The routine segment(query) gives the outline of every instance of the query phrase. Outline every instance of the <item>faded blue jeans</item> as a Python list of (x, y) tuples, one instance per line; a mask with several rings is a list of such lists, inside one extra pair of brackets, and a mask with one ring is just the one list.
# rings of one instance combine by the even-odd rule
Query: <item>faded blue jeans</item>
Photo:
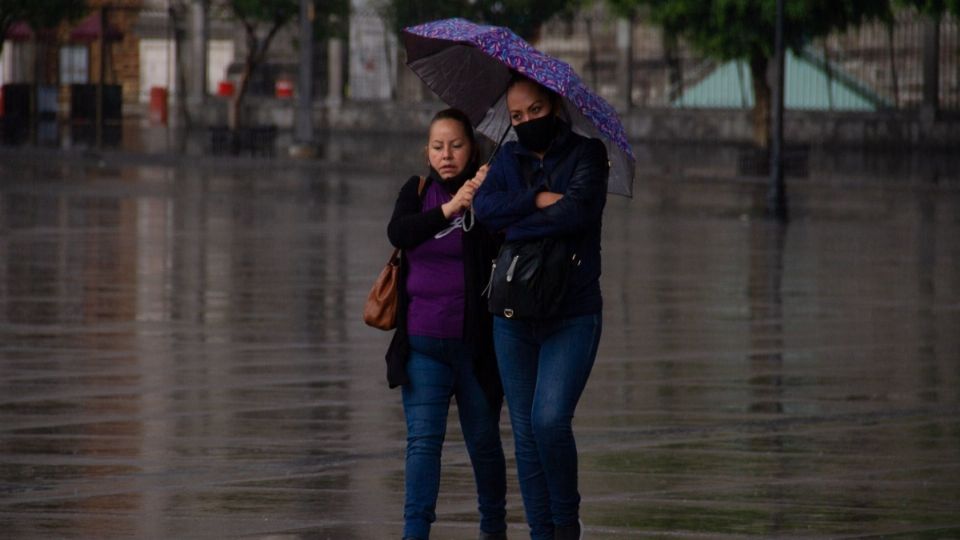
[(473, 468), (477, 490), (481, 532), (498, 533), (506, 530), (505, 511), (506, 478), (505, 461), (499, 430), (500, 403), (490, 404), (473, 371), (472, 350), (460, 340), (410, 336), (411, 353), (406, 367), (410, 382), (401, 389), (407, 428), (407, 442), (405, 479), (404, 538), (428, 539), (431, 523), (436, 520), (435, 510), (439, 491), (441, 455), (451, 397), (455, 396), (462, 433)]
[(555, 528), (578, 523), (580, 499), (577, 474), (577, 451), (572, 429), (574, 411), (583, 391), (595, 360), (602, 328), (601, 313), (589, 315), (545, 320), (511, 320), (500, 317), (494, 317), (494, 339), (499, 368), (514, 434), (518, 476), (526, 517), (534, 540), (552, 540)]

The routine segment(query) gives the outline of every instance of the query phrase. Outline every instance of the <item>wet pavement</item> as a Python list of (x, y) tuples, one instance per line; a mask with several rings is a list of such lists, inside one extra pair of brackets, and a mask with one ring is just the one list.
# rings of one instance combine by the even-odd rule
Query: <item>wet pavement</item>
[[(365, 327), (359, 317), (366, 292), (388, 253), (384, 225), (403, 176), (378, 166), (302, 165), (277, 160), (142, 165), (85, 159), (39, 160), (6, 153), (0, 165), (0, 538), (398, 539), (401, 527), (404, 430), (398, 393), (385, 387), (383, 355), (390, 335)], [(755, 218), (762, 182), (673, 181), (663, 175), (640, 182), (633, 202), (613, 196), (607, 206), (604, 237), (604, 332), (599, 357), (576, 417), (586, 538), (849, 538), (853, 537), (960, 538), (960, 188), (920, 181), (839, 183), (813, 178), (790, 184), (796, 219), (786, 228)], [(434, 538), (458, 540), (477, 537), (470, 468), (453, 413), (444, 456), (442, 489)], [(513, 466), (510, 431), (504, 410), (503, 430), (510, 467), (510, 538), (527, 537)]]

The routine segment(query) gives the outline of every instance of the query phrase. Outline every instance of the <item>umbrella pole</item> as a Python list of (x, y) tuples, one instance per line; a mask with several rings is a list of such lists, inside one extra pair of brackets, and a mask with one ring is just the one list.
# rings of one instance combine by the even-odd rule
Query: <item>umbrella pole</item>
[(503, 133), (496, 145), (493, 151), (485, 164), (485, 165), (489, 165), (492, 161), (503, 142), (509, 132), (512, 125), (508, 125), (506, 129)]
[[(463, 221), (461, 226), (464, 232), (469, 232), (473, 227), (475, 220), (474, 212), (473, 211), (472, 206), (466, 210), (463, 217)], [(508, 125), (496, 145), (493, 151), (485, 164), (486, 165), (490, 164), (498, 151), (512, 126)]]

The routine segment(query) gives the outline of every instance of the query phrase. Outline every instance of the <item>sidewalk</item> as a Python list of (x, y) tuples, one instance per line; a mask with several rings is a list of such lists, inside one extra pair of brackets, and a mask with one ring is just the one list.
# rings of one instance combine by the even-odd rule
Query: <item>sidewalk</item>
[[(864, 182), (931, 182), (946, 186), (960, 183), (960, 154), (949, 149), (914, 149), (902, 147), (863, 148), (808, 145), (792, 146), (788, 139), (788, 148), (799, 148), (804, 159), (802, 179), (837, 183)], [(20, 153), (40, 157), (58, 155), (68, 158), (85, 157), (130, 162), (181, 163), (186, 159), (196, 163), (211, 161), (222, 164), (239, 159), (241, 164), (269, 158), (244, 152), (240, 156), (214, 155), (208, 128), (197, 128), (186, 132), (182, 127), (151, 124), (145, 116), (127, 116), (123, 123), (121, 145), (101, 149), (70, 145), (69, 130), (64, 128), (60, 148), (0, 145), (0, 154)], [(737, 164), (750, 157), (748, 145), (740, 143), (651, 139), (633, 141), (639, 177), (666, 176), (677, 178), (705, 178), (728, 179), (746, 176)], [(421, 134), (414, 128), (402, 133), (389, 130), (376, 131), (372, 128), (315, 131), (317, 158), (301, 160), (307, 166), (336, 163), (386, 167), (395, 164), (418, 164)], [(274, 160), (287, 161), (292, 138), (290, 130), (279, 130), (271, 153)]]
[(279, 131), (272, 150), (254, 155), (247, 151), (237, 154), (215, 154), (211, 146), (211, 138), (208, 128), (198, 128), (187, 131), (180, 127), (155, 125), (139, 117), (127, 117), (123, 124), (120, 144), (97, 149), (92, 145), (72, 144), (66, 128), (59, 147), (23, 145), (0, 145), (0, 156), (41, 160), (52, 159), (122, 165), (150, 164), (168, 166), (179, 166), (187, 164), (192, 166), (237, 168), (256, 167), (273, 167), (280, 163), (289, 166), (307, 167), (354, 166), (364, 168), (387, 167), (394, 163), (409, 165), (417, 163), (418, 143), (413, 138), (389, 134), (362, 132), (316, 133), (317, 157), (303, 159), (290, 157), (288, 150), (293, 141), (290, 131)]
[[(402, 526), (404, 427), (399, 393), (385, 384), (383, 356), (391, 334), (364, 327), (360, 315), (366, 293), (389, 252), (384, 229), (405, 172), (373, 167), (288, 167), (289, 160), (234, 161), (225, 169), (187, 158), (173, 166), (129, 163), (119, 166), (9, 156), (0, 156), (0, 536), (11, 539), (386, 540), (398, 538)], [(813, 211), (785, 227), (743, 215), (739, 208), (762, 191), (762, 183), (640, 181), (636, 198), (609, 197), (604, 218), (604, 326), (600, 352), (574, 421), (580, 460), (581, 512), (589, 540), (793, 538), (960, 538), (960, 399), (960, 285), (956, 268), (960, 246), (960, 190), (900, 186), (825, 187), (820, 202), (809, 202), (810, 184), (796, 184), (795, 202)], [(434, 539), (471, 540), (477, 537), (476, 495), (455, 412), (451, 410)], [(505, 409), (501, 423), (509, 466), (509, 538), (528, 537), (516, 479), (510, 428)], [(394, 140), (387, 154), (405, 152), (407, 141)]]
[[(376, 172), (389, 171), (401, 178), (422, 171), (422, 137), (417, 133), (354, 131), (316, 132), (317, 157), (303, 159), (288, 156), (292, 133), (279, 131), (272, 156), (212, 155), (207, 129), (184, 132), (176, 128), (152, 125), (143, 118), (129, 117), (124, 125), (122, 143), (117, 147), (103, 149), (0, 146), (0, 158), (123, 167), (146, 165), (179, 168), (186, 167), (226, 171), (270, 171), (279, 168)], [(895, 199), (914, 199), (920, 194), (960, 191), (960, 153), (938, 150), (832, 148), (801, 146), (804, 159), (798, 175), (788, 168), (786, 178), (789, 201), (793, 218), (817, 215), (824, 217), (879, 217), (899, 212)], [(638, 159), (634, 193), (637, 204), (658, 209), (678, 209), (709, 214), (758, 216), (764, 214), (769, 178), (764, 174), (744, 174), (744, 157), (753, 158), (753, 151), (742, 145), (674, 141), (670, 142), (633, 141), (633, 147)], [(856, 203), (848, 203), (850, 190), (861, 192)]]

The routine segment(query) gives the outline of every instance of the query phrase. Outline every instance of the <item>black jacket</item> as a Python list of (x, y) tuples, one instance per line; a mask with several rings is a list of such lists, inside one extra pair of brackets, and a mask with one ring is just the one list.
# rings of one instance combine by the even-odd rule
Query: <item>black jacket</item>
[[(475, 373), (491, 404), (500, 405), (503, 395), (493, 347), (492, 332), (492, 317), (488, 314), (485, 299), (482, 294), (488, 279), (492, 259), (496, 256), (499, 245), (498, 239), (476, 223), (471, 230), (463, 235), (465, 295), (464, 341), (472, 346), (475, 352), (474, 363)], [(440, 207), (422, 213), (422, 199), (417, 192), (420, 177), (414, 176), (409, 179), (400, 190), (387, 231), (391, 244), (403, 250), (417, 246), (449, 226), (449, 220), (445, 218)], [(409, 340), (407, 332), (407, 312), (409, 301), (405, 286), (409, 270), (406, 257), (401, 257), (399, 301), (397, 323), (397, 328), (386, 354), (388, 384), (391, 388), (409, 383), (405, 368), (410, 352)], [(428, 176), (424, 189), (425, 193), (432, 181)]]
[[(583, 137), (571, 131), (567, 123), (561, 122), (558, 134), (541, 160), (515, 141), (504, 144), (498, 153), (484, 183), (475, 196), (473, 205), (477, 218), (491, 230), (505, 231), (507, 241), (552, 237), (568, 238), (574, 245), (582, 264), (574, 269), (558, 316), (567, 317), (596, 313), (602, 311), (602, 299), (599, 281), (601, 273), (601, 233), (602, 215), (606, 200), (609, 166), (605, 147), (600, 140)], [(545, 189), (564, 194), (560, 202), (539, 210), (535, 203), (536, 194)]]

